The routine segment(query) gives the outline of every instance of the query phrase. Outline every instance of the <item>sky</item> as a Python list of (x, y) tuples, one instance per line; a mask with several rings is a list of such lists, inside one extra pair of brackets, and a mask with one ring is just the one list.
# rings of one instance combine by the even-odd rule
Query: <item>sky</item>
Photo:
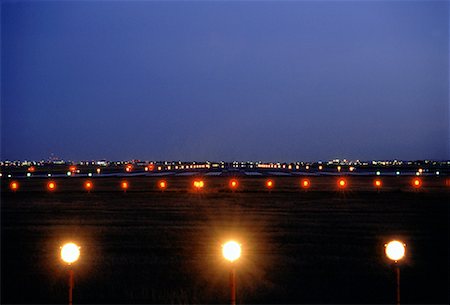
[(420, 159), (449, 160), (449, 1), (130, 1), (3, 1), (1, 5), (1, 160), (41, 160), (54, 155), (67, 160), (211, 160), (312, 161), (338, 158), (354, 160), (389, 159), (415, 160)]

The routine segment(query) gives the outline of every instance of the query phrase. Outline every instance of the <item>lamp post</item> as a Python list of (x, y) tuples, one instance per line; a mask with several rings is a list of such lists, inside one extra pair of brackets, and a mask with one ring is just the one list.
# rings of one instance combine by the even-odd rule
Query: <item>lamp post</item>
[(68, 264), (69, 270), (69, 305), (73, 305), (73, 292), (74, 280), (73, 269), (71, 268), (72, 264), (78, 260), (80, 255), (80, 247), (73, 243), (68, 243), (61, 247), (61, 258), (64, 262)]
[(394, 240), (385, 245), (385, 253), (388, 258), (394, 262), (396, 274), (396, 305), (400, 305), (400, 271), (398, 263), (405, 255), (405, 250), (406, 245), (400, 241)]
[(230, 301), (231, 305), (236, 305), (236, 272), (234, 262), (235, 261), (240, 258), (241, 252), (241, 245), (234, 241), (229, 241), (222, 246), (222, 252), (225, 259), (231, 262), (230, 277), (229, 282), (230, 280)]

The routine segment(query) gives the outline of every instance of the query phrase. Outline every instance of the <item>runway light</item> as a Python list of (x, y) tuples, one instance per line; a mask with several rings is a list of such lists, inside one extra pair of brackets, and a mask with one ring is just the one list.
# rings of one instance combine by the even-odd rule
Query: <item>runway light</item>
[(400, 171), (396, 171), (396, 175), (400, 175)]
[(338, 183), (339, 188), (344, 189), (347, 185), (347, 183), (345, 179), (340, 179), (339, 178)]
[(232, 189), (236, 189), (238, 186), (238, 181), (236, 179), (232, 179), (230, 182), (230, 186)]
[(66, 243), (61, 249), (61, 258), (62, 260), (70, 265), (78, 260), (80, 255), (80, 247), (73, 243)]
[(85, 189), (89, 191), (93, 188), (93, 183), (90, 181), (86, 181), (84, 187), (85, 185)]
[(88, 173), (88, 176), (91, 177), (92, 177), (92, 173)]
[(230, 261), (231, 262), (232, 262), (238, 259), (241, 255), (241, 245), (234, 241), (229, 241), (222, 246), (222, 253), (225, 259)]
[(97, 174), (100, 174), (101, 170), (102, 169), (98, 168), (96, 170)]
[(46, 175), (49, 177), (51, 177), (51, 174), (49, 173)]
[(69, 171), (65, 174), (67, 174), (67, 176), (71, 176), (72, 172)]
[(381, 188), (382, 186), (382, 181), (380, 179), (376, 179), (374, 182), (374, 186), (377, 188)]
[(385, 245), (385, 253), (388, 258), (396, 262), (400, 260), (404, 257), (406, 251), (405, 249), (406, 245), (400, 241), (394, 240)]
[(198, 190), (202, 189), (204, 186), (204, 181), (202, 180), (195, 180), (193, 183), (194, 188), (196, 188)]
[(320, 170), (324, 169), (323, 168), (323, 166), (321, 165), (317, 168)]
[(413, 185), (413, 187), (418, 188), (420, 188), (422, 184), (422, 181), (420, 179), (416, 178), (417, 179), (414, 179), (412, 183)]
[(380, 176), (381, 174), (380, 170), (379, 172), (378, 170), (376, 173), (377, 176)]
[(163, 190), (166, 189), (167, 185), (166, 181), (163, 180), (159, 182), (159, 188)]
[(127, 190), (129, 186), (127, 181), (123, 181), (122, 183), (121, 181), (121, 187), (125, 192)]
[(13, 191), (17, 191), (19, 187), (19, 183), (15, 181), (12, 181), (10, 184), (10, 189)]
[(26, 177), (27, 175), (27, 177), (31, 177), (31, 173), (27, 173)]
[(56, 188), (56, 183), (52, 181), (50, 181), (49, 183), (48, 181), (47, 188), (49, 191), (54, 191)]
[(310, 181), (307, 179), (303, 179), (301, 182), (302, 189), (303, 188), (309, 188), (310, 186)]
[(270, 189), (274, 187), (274, 183), (273, 180), (267, 180), (266, 185), (266, 187)]

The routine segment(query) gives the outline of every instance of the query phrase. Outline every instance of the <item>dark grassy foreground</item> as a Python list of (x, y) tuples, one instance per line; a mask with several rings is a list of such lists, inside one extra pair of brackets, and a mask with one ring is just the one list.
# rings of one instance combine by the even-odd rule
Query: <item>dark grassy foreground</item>
[[(295, 186), (298, 178), (280, 178), (276, 181), (279, 191), (267, 192), (262, 189), (263, 179), (245, 179), (246, 192), (231, 193), (226, 191), (226, 179), (210, 177), (206, 185), (212, 187), (200, 193), (186, 192), (191, 178), (169, 179), (173, 191), (159, 192), (154, 188), (157, 178), (138, 178), (128, 179), (133, 187), (125, 194), (116, 190), (120, 179), (109, 178), (94, 180), (97, 188), (91, 193), (80, 191), (81, 179), (63, 179), (58, 192), (50, 194), (41, 190), (46, 180), (24, 181), (18, 193), (2, 192), (1, 211), (1, 303), (65, 303), (67, 299), (67, 272), (59, 258), (59, 247), (64, 241), (73, 240), (82, 245), (82, 256), (75, 266), (74, 303), (228, 303), (228, 266), (221, 257), (220, 244), (231, 237), (239, 240), (243, 247), (243, 256), (237, 265), (238, 303), (391, 303), (395, 301), (394, 269), (384, 257), (383, 244), (392, 238), (402, 238), (407, 244), (407, 258), (402, 265), (402, 303), (449, 303), (449, 192), (442, 181), (429, 181), (428, 188), (416, 193), (404, 186), (406, 180), (392, 179), (386, 184), (387, 190), (377, 193), (357, 178), (353, 178), (352, 188), (344, 193), (335, 191), (332, 187), (303, 192)], [(320, 176), (313, 185), (334, 185), (334, 178)]]

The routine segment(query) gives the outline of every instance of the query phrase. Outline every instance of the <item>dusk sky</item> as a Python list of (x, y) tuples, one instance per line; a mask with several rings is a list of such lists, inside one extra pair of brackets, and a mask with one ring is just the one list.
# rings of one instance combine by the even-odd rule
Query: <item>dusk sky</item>
[(449, 159), (449, 1), (191, 1), (3, 1), (1, 7), (1, 159), (46, 159), (52, 154), (70, 160), (108, 159), (113, 160), (137, 159), (148, 160), (248, 160), (279, 161), (344, 159)]

